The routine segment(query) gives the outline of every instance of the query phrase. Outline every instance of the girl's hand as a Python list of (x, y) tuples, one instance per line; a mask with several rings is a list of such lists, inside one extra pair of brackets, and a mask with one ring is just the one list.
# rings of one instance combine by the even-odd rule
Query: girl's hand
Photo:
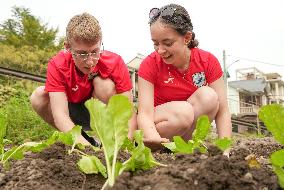
[(166, 143), (170, 142), (169, 139), (165, 138), (164, 138), (158, 137), (160, 138), (145, 138), (143, 139), (145, 146), (149, 147), (152, 151), (159, 150), (157, 149), (162, 149), (163, 147), (162, 143)]

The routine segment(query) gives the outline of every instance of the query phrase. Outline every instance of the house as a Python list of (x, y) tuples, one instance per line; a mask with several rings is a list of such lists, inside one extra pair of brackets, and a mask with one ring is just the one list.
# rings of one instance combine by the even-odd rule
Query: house
[(236, 70), (236, 79), (238, 80), (228, 82), (228, 103), (230, 111), (232, 115), (232, 121), (236, 123), (238, 128), (238, 132), (243, 131), (249, 131), (249, 128), (258, 128), (260, 133), (260, 125), (264, 125), (258, 120), (258, 111), (261, 106), (269, 104), (276, 103), (284, 105), (284, 83), (281, 78), (281, 75), (274, 73), (268, 73), (266, 74), (254, 67), (250, 68), (240, 69)]
[(275, 103), (284, 105), (284, 82), (279, 74), (275, 73), (269, 73), (265, 74), (256, 68), (252, 67), (254, 68), (250, 68), (240, 69), (236, 70), (236, 81), (232, 81), (228, 82), (228, 101), (231, 113), (234, 114), (247, 114), (256, 113), (259, 108), (264, 105)]
[(134, 58), (127, 63), (127, 66), (130, 74), (133, 87), (133, 93), (132, 91), (134, 98), (135, 103), (137, 101), (138, 93), (138, 70), (140, 65), (142, 61), (145, 57), (144, 55), (138, 53)]

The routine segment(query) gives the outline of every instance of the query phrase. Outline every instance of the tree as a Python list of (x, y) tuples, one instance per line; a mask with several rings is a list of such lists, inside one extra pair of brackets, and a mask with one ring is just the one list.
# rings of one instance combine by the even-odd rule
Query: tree
[(17, 48), (27, 45), (28, 46), (33, 46), (33, 47), (37, 46), (39, 49), (56, 48), (55, 42), (56, 36), (58, 32), (58, 28), (54, 29), (55, 28), (48, 28), (47, 23), (41, 23), (40, 19), (32, 15), (29, 9), (21, 7), (14, 6), (12, 10), (13, 14), (12, 17), (3, 22), (0, 26), (0, 36), (2, 36), (2, 40), (0, 40), (1, 44), (11, 45)]

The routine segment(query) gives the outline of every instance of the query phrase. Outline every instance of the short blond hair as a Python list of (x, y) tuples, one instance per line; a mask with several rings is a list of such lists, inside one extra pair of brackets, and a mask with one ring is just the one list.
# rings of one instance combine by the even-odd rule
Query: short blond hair
[(79, 41), (87, 43), (96, 43), (100, 40), (102, 39), (102, 33), (101, 28), (97, 19), (93, 16), (87, 13), (82, 13), (84, 14), (78, 14), (71, 18), (67, 26), (66, 31), (66, 42), (70, 44), (72, 40), (77, 41)]

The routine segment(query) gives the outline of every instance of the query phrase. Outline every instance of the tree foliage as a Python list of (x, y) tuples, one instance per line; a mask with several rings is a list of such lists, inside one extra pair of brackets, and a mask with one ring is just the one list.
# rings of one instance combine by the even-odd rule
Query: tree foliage
[(31, 46), (39, 48), (39, 49), (56, 48), (55, 42), (57, 33), (58, 33), (58, 28), (54, 29), (55, 28), (48, 28), (48, 24), (41, 23), (40, 19), (32, 15), (29, 9), (15, 6), (12, 10), (13, 13), (12, 18), (7, 19), (7, 20), (0, 24), (0, 34), (3, 38), (0, 43), (13, 46), (17, 48), (24, 46)]
[(40, 50), (38, 48), (31, 46), (24, 46), (17, 48), (13, 46), (9, 45), (1, 45), (0, 43), (0, 66), (7, 68), (13, 69), (26, 72), (31, 73), (42, 75), (45, 75), (48, 61), (56, 52), (56, 51), (52, 49)]

